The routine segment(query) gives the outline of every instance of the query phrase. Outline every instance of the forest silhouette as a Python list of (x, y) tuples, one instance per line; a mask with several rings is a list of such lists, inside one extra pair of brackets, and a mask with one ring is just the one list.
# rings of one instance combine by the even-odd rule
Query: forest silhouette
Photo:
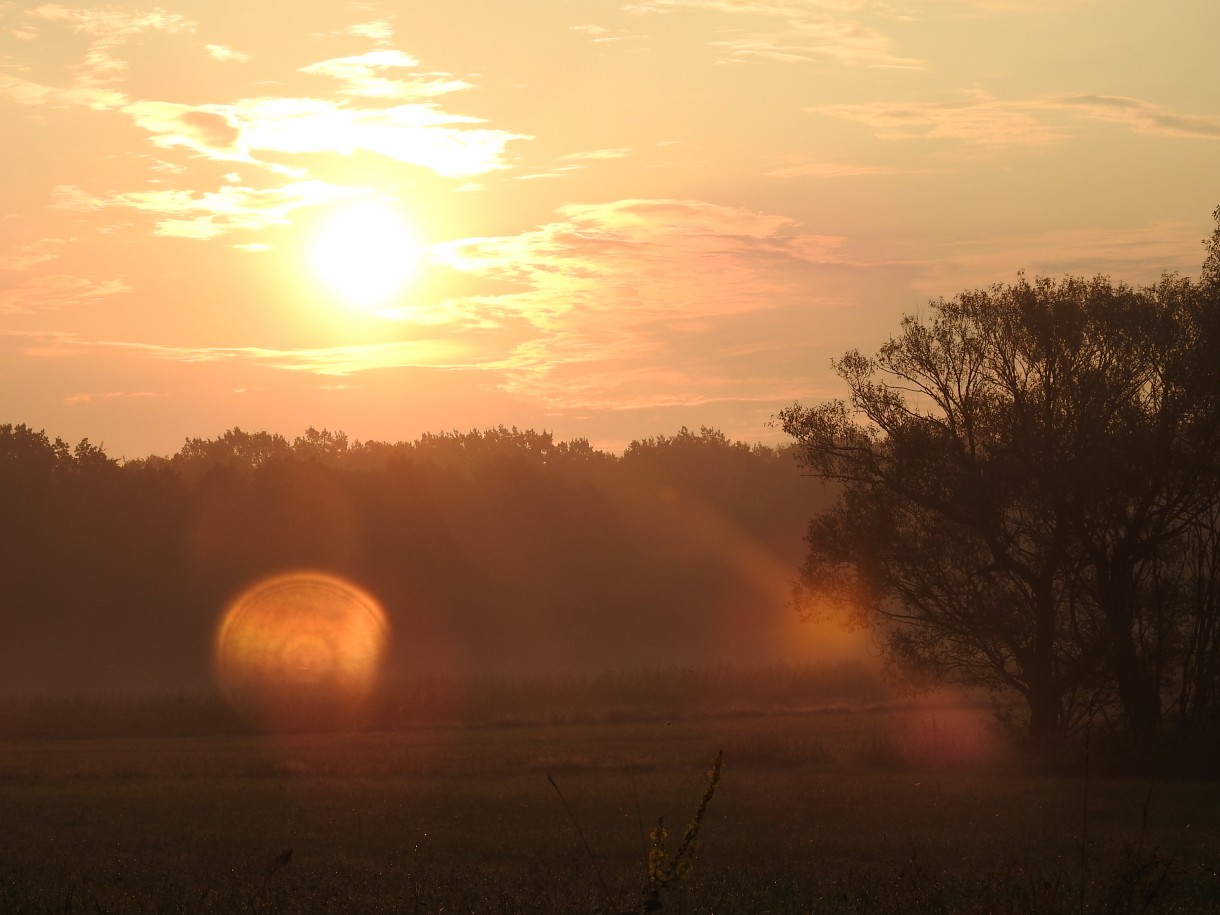
[(389, 618), (386, 677), (584, 670), (775, 661), (780, 629), (796, 619), (787, 602), (788, 579), (800, 560), (804, 527), (829, 499), (823, 487), (800, 473), (790, 449), (745, 445), (707, 428), (632, 442), (621, 456), (595, 449), (585, 440), (555, 441), (551, 433), (504, 428), (425, 435), (410, 443), (351, 442), (343, 433), (312, 429), (295, 438), (234, 428), (214, 439), (190, 438), (175, 456), (119, 461), (85, 439), (74, 447), (24, 425), (0, 428), (0, 545), (7, 569), (0, 626), (0, 692), (61, 694), (206, 687), (210, 682), (212, 638), (224, 607), (241, 590), (268, 576), (307, 569), (339, 576), (375, 594)]

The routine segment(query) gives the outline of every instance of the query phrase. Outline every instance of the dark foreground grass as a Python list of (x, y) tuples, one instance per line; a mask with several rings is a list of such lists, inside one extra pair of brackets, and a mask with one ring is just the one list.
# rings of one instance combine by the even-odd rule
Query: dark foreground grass
[[(563, 913), (632, 911), (645, 899), (647, 834), (661, 814), (675, 837), (695, 811), (713, 754), (724, 749), (724, 775), (703, 821), (694, 871), (662, 895), (663, 913), (944, 913), (1220, 912), (1220, 786), (1209, 782), (1155, 781), (1137, 780), (1088, 780), (1088, 842), (1081, 842), (1086, 781), (1081, 775), (1037, 776), (1002, 765), (978, 724), (943, 709), (811, 713), (696, 720), (431, 729), (339, 735), (7, 742), (0, 751), (0, 912), (370, 912)], [(547, 777), (558, 784), (588, 844), (587, 850)]]

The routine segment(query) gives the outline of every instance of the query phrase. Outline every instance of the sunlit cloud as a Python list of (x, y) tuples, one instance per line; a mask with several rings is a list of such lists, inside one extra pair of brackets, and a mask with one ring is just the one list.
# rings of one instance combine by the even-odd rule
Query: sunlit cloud
[(364, 38), (372, 41), (379, 45), (386, 45), (394, 38), (394, 30), (391, 22), (386, 19), (377, 19), (349, 25), (328, 33), (325, 33), (319, 37), (331, 37), (350, 36)]
[(633, 150), (629, 148), (605, 148), (592, 150), (574, 152), (562, 155), (557, 158), (559, 164), (545, 170), (516, 175), (514, 179), (522, 181), (561, 178), (594, 166), (598, 163), (602, 163), (625, 158), (632, 154)]
[(384, 77), (382, 72), (418, 68), (419, 60), (399, 50), (382, 49), (368, 52), (362, 55), (326, 60), (300, 68), (302, 72), (334, 78), (343, 83), (340, 93), (351, 96), (406, 100), (426, 99), (457, 91), (473, 88), (473, 84), (442, 74), (434, 74), (407, 80)]
[(75, 30), (93, 36), (83, 60), (70, 68), (73, 78), (71, 85), (57, 94), (65, 101), (97, 108), (111, 108), (123, 103), (126, 97), (112, 87), (127, 73), (128, 65), (116, 52), (130, 39), (143, 33), (156, 31), (172, 34), (195, 31), (195, 23), (179, 14), (159, 9), (148, 11), (127, 10), (109, 6), (98, 9), (77, 9), (55, 4), (45, 4), (28, 11), (27, 15), (35, 20), (68, 25)]
[(151, 100), (134, 102), (123, 107), (123, 111), (131, 117), (136, 126), (152, 134), (154, 144), (162, 148), (183, 147), (215, 159), (250, 161), (249, 155), (241, 145), (241, 129), (234, 121), (230, 110), (225, 106), (190, 106), (182, 104)]
[(196, 193), (185, 190), (163, 190), (119, 193), (105, 196), (93, 196), (71, 186), (56, 189), (58, 199), (70, 201), (73, 208), (124, 207), (158, 216), (155, 235), (201, 239), (212, 238), (234, 230), (258, 230), (288, 223), (291, 212), (302, 207), (316, 206), (359, 195), (361, 191), (317, 181), (305, 181), (262, 190), (225, 184), (215, 192)]
[(138, 399), (165, 398), (170, 395), (166, 392), (140, 391), (104, 391), (100, 392), (88, 392), (71, 395), (64, 397), (64, 403), (69, 406), (109, 401)]
[[(434, 256), (462, 271), (525, 284), (532, 291), (500, 300), (518, 303), (533, 316), (564, 313), (581, 307), (602, 311), (640, 306), (668, 313), (692, 309), (698, 313), (759, 309), (776, 284), (774, 267), (783, 263), (829, 263), (842, 261), (842, 238), (802, 234), (789, 218), (695, 201), (667, 200), (627, 200), (601, 205), (566, 205), (559, 210), (560, 220), (518, 236), (463, 241), (434, 249)], [(692, 276), (700, 277), (692, 289)]]
[(1136, 132), (1178, 137), (1220, 139), (1220, 117), (1181, 114), (1139, 99), (1114, 96), (1082, 95), (1055, 99), (1049, 105), (1078, 111), (1088, 118), (1116, 123), (1127, 126)]
[(1008, 100), (997, 99), (982, 90), (973, 90), (962, 98), (949, 101), (896, 103), (840, 104), (806, 109), (815, 113), (859, 123), (871, 129), (879, 138), (888, 140), (931, 139), (953, 139), (984, 147), (1043, 146), (1060, 142), (1074, 133), (1064, 121), (1071, 116), (1116, 123), (1138, 132), (1169, 136), (1220, 139), (1220, 118), (1179, 113), (1139, 99), (1109, 96), (1071, 96)]
[(503, 158), (507, 143), (529, 137), (496, 129), (469, 126), (481, 123), (480, 118), (446, 113), (430, 105), (408, 104), (385, 108), (352, 108), (334, 101), (306, 98), (267, 98), (243, 100), (230, 108), (241, 130), (241, 145), (250, 150), (295, 154), (326, 153), (349, 155), (363, 150), (406, 164), (427, 168), (444, 177), (471, 176), (509, 167)]
[[(83, 62), (72, 67), (68, 86), (54, 86), (31, 80), (19, 71), (0, 74), (0, 94), (24, 105), (76, 105), (122, 112), (160, 148), (180, 148), (211, 159), (252, 163), (266, 170), (301, 178), (307, 175), (303, 165), (290, 165), (267, 158), (280, 154), (298, 155), (371, 153), (450, 177), (467, 177), (509, 167), (504, 154), (509, 143), (530, 137), (486, 126), (482, 118), (446, 112), (436, 105), (437, 97), (472, 88), (472, 84), (443, 73), (404, 74), (420, 65), (416, 58), (400, 50), (382, 48), (359, 55), (323, 60), (300, 68), (305, 74), (339, 82), (338, 98), (262, 96), (221, 103), (188, 104), (155, 99), (132, 99), (119, 84), (127, 65), (111, 53), (119, 45), (144, 30), (193, 31), (193, 23), (176, 14), (73, 10), (47, 5), (31, 13), (46, 21), (68, 24), (95, 37)], [(212, 59), (235, 60), (245, 57), (223, 45), (207, 45)], [(378, 35), (389, 34), (384, 27), (369, 28)]]
[(1011, 147), (1048, 145), (1064, 139), (1067, 135), (1063, 129), (1039, 120), (1038, 112), (1045, 107), (1038, 102), (997, 100), (981, 90), (974, 90), (964, 98), (941, 102), (881, 102), (861, 104), (839, 104), (806, 109), (813, 113), (860, 123), (884, 140), (935, 139), (954, 139), (981, 146)]
[(839, 162), (817, 161), (809, 162), (797, 161), (791, 164), (782, 166), (766, 173), (770, 177), (790, 178), (797, 177), (833, 178), (870, 176), (882, 176), (918, 173), (918, 170), (891, 166), (878, 166)]
[(887, 19), (893, 18), (887, 7), (858, 0), (703, 0), (647, 0), (622, 7), (625, 12), (638, 15), (690, 11), (704, 11), (740, 17), (754, 23), (778, 19), (779, 27), (754, 28), (714, 40), (709, 44), (723, 52), (722, 63), (740, 63), (753, 60), (786, 63), (799, 63), (828, 60), (848, 65), (874, 68), (921, 69), (922, 60), (895, 54), (890, 36), (846, 14), (866, 11)]
[(643, 0), (622, 6), (624, 11), (635, 14), (666, 13), (681, 10), (709, 10), (724, 13), (761, 15), (792, 18), (823, 10), (846, 11), (855, 10), (867, 5), (867, 0)]
[(193, 31), (196, 24), (179, 14), (167, 12), (159, 8), (149, 11), (135, 11), (110, 6), (99, 9), (87, 9), (71, 8), (58, 4), (44, 4), (28, 11), (30, 17), (46, 21), (70, 23), (76, 30), (108, 40), (128, 37), (150, 30), (159, 30), (168, 32)]
[(182, 146), (215, 159), (250, 162), (278, 171), (290, 171), (259, 159), (259, 154), (269, 153), (350, 155), (362, 150), (404, 163), (427, 168), (444, 177), (471, 176), (509, 167), (503, 157), (508, 143), (530, 137), (495, 129), (470, 126), (481, 123), (479, 118), (446, 113), (427, 104), (407, 104), (384, 108), (355, 108), (335, 101), (312, 98), (267, 98), (245, 99), (230, 105), (188, 106), (164, 102), (136, 102), (123, 108), (138, 126), (153, 134), (153, 142), (162, 147)]
[(130, 288), (123, 280), (115, 278), (97, 279), (61, 274), (44, 274), (29, 277), (12, 286), (0, 286), (0, 314), (34, 313), (55, 310), (71, 306), (91, 304), (107, 297), (129, 292)]
[(207, 44), (205, 48), (209, 56), (213, 59), (222, 62), (232, 61), (239, 62), (245, 62), (252, 59), (251, 55), (241, 52), (235, 50), (226, 46), (214, 44)]
[[(714, 398), (729, 396), (709, 380), (726, 372), (718, 337), (726, 321), (817, 301), (811, 291), (818, 270), (846, 265), (842, 238), (809, 234), (785, 217), (698, 201), (629, 199), (605, 204), (563, 206), (556, 221), (517, 236), (467, 240), (434, 249), (433, 256), (453, 269), (517, 285), (522, 291), (478, 298), (477, 306), (486, 313), (526, 317), (534, 330), (531, 338), (517, 347), (502, 388), (553, 405), (634, 403), (641, 398)], [(628, 397), (622, 390), (627, 378), (656, 378), (658, 373), (691, 378), (662, 396), (654, 383)], [(742, 366), (726, 374), (748, 389), (750, 371)], [(606, 387), (608, 377), (620, 380)]]
[(559, 157), (561, 160), (582, 162), (587, 161), (607, 160), (623, 158), (631, 154), (633, 149), (627, 148), (606, 148), (601, 149), (570, 153)]
[(892, 52), (890, 38), (876, 30), (852, 21), (822, 18), (797, 21), (784, 30), (771, 33), (751, 33), (712, 42), (712, 46), (727, 51), (727, 62), (738, 62), (753, 59), (792, 63), (808, 62), (824, 59), (855, 66), (910, 70), (923, 69), (923, 60), (899, 56)]
[(33, 267), (56, 259), (60, 256), (59, 251), (66, 241), (60, 238), (46, 238), (30, 242), (17, 244), (8, 249), (7, 253), (0, 254), (0, 271), (26, 271)]
[(613, 29), (594, 24), (578, 24), (570, 27), (570, 30), (581, 34), (598, 44), (606, 44), (621, 41), (631, 35), (626, 29)]
[(1097, 4), (1101, 0), (963, 0), (966, 4), (983, 10), (1003, 12), (1037, 12), (1042, 13), (1059, 12), (1075, 7)]
[[(0, 336), (25, 339), (24, 352), (30, 357), (62, 359), (103, 352), (188, 364), (230, 363), (324, 376), (344, 376), (379, 369), (408, 367), (465, 368), (478, 367), (481, 358), (466, 345), (442, 339), (429, 339), (344, 346), (290, 349), (253, 346), (214, 347), (191, 347), (87, 338), (77, 334), (62, 332), (18, 332), (0, 329)], [(484, 360), (488, 367), (502, 364), (497, 357)]]

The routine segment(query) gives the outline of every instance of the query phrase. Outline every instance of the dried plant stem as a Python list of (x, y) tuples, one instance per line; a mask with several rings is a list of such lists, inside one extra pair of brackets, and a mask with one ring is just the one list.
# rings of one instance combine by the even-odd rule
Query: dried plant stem
[(574, 813), (558, 785), (552, 776), (548, 774), (547, 779), (558, 795), (576, 830), (579, 838), (585, 850), (608, 904), (612, 904), (613, 899), (592, 850)]

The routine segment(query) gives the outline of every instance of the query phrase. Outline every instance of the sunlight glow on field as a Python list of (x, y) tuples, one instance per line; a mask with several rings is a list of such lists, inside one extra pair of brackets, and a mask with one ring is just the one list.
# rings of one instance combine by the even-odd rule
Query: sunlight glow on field
[(405, 287), (415, 274), (419, 257), (419, 244), (413, 230), (394, 206), (382, 200), (362, 200), (348, 205), (331, 217), (313, 239), (309, 252), (309, 259), (316, 274), (350, 307), (372, 310), (386, 304)]
[(229, 605), (218, 630), (215, 647), (216, 674), (222, 691), (237, 710), (261, 726), (270, 728), (311, 723), (333, 725), (348, 722), (360, 713), (376, 680), (387, 627), (384, 612), (371, 594), (335, 576), (313, 572), (296, 572), (265, 579), (248, 589)]

